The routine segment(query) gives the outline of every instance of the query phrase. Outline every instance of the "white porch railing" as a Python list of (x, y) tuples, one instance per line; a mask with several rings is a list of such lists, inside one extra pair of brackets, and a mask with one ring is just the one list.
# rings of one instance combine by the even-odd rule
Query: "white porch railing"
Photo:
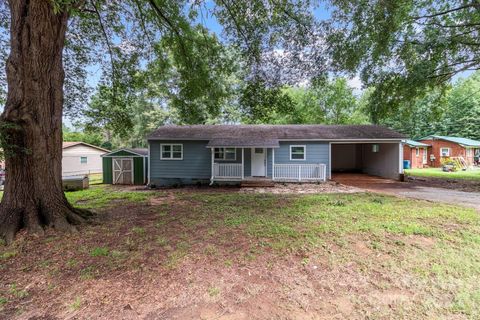
[(213, 166), (213, 179), (242, 179), (242, 164), (240, 163), (214, 163)]
[(326, 181), (326, 164), (275, 164), (273, 169), (273, 180), (280, 181)]

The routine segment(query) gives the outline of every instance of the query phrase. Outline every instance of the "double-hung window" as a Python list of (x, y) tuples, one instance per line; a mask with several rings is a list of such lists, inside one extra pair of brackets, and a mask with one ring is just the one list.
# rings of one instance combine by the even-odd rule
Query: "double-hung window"
[(291, 145), (290, 148), (290, 160), (305, 160), (306, 158), (306, 147), (303, 145)]
[(181, 144), (161, 144), (161, 160), (182, 160), (183, 158), (183, 145)]
[(217, 160), (222, 160), (235, 161), (236, 159), (236, 148), (214, 148), (214, 159)]
[(420, 153), (420, 148), (416, 148), (416, 157), (419, 157)]
[(449, 157), (450, 155), (450, 148), (441, 148), (440, 151), (441, 156), (444, 157)]

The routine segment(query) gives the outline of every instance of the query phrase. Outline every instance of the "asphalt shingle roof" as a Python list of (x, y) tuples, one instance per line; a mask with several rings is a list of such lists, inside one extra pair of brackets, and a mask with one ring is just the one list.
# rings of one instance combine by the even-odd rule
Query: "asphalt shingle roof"
[(254, 146), (268, 143), (272, 143), (276, 144), (275, 140), (302, 139), (343, 140), (364, 140), (387, 139), (397, 140), (405, 139), (404, 135), (382, 126), (372, 125), (190, 125), (186, 126), (170, 125), (160, 127), (147, 137), (148, 140), (163, 139), (210, 140), (212, 144), (223, 144), (234, 145), (235, 142), (239, 144)]

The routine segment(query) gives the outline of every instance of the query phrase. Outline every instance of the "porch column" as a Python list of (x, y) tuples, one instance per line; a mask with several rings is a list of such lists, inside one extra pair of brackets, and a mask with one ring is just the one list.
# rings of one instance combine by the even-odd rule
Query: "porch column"
[(275, 180), (275, 148), (272, 148), (272, 180)]
[(211, 184), (213, 184), (214, 180), (214, 149), (212, 146), (211, 151)]
[(241, 171), (241, 179), (244, 180), (244, 148), (240, 149), (242, 150), (241, 155), (242, 153), (242, 159), (241, 166), (242, 164)]

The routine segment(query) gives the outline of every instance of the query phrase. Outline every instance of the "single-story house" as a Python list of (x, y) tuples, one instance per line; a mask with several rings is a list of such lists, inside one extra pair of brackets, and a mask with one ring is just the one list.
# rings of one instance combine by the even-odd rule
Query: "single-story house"
[(118, 150), (102, 155), (103, 171), (103, 183), (108, 184), (128, 184), (143, 185), (147, 183), (148, 163), (148, 149), (144, 148), (125, 148)]
[(110, 151), (109, 150), (83, 142), (63, 142), (62, 159), (62, 176), (81, 175), (95, 173), (102, 173), (102, 160), (100, 156)]
[(431, 135), (418, 140), (420, 142), (429, 145), (428, 154), (428, 162), (431, 167), (441, 167), (441, 160), (445, 158), (458, 157), (465, 159), (466, 164), (470, 166), (474, 164), (474, 156), (480, 152), (480, 141), (478, 141), (466, 138), (446, 136)]
[(429, 145), (427, 144), (412, 140), (407, 139), (404, 143), (403, 153), (404, 152), (403, 156), (404, 160), (410, 160), (410, 168), (423, 168), (428, 165), (428, 149)]
[(148, 183), (153, 186), (215, 182), (237, 182), (245, 180), (262, 178), (277, 181), (324, 181), (331, 178), (333, 171), (357, 171), (379, 176), (398, 179), (403, 172), (403, 153), (402, 140), (406, 138), (401, 134), (382, 126), (368, 125), (194, 125), (186, 126), (168, 125), (159, 128), (147, 137), (149, 152), (149, 164)]

